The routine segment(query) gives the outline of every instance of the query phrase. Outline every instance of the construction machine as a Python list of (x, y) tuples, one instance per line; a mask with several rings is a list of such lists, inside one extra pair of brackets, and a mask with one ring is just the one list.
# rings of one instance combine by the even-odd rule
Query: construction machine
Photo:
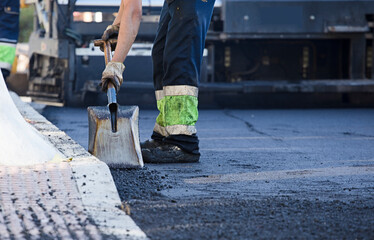
[[(201, 107), (207, 107), (306, 106), (373, 106), (374, 78), (373, 54), (374, 50), (374, 2), (370, 0), (217, 0), (207, 37), (202, 67), (199, 98)], [(93, 46), (93, 40), (100, 38), (107, 25), (111, 24), (119, 7), (120, 0), (25, 0), (35, 6), (34, 29), (30, 39), (29, 89), (28, 93), (33, 99), (58, 103), (73, 106), (104, 103), (106, 95), (100, 93), (99, 82), (104, 66), (102, 59), (103, 53)], [(138, 36), (125, 62), (124, 82), (119, 93), (119, 101), (129, 105), (155, 106), (152, 73), (151, 50), (164, 0), (143, 0), (143, 15)]]

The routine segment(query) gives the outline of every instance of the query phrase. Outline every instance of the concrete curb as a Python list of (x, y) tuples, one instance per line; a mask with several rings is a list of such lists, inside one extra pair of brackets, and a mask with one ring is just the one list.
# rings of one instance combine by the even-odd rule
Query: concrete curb
[(121, 202), (111, 174), (107, 165), (87, 152), (83, 147), (78, 144), (62, 131), (60, 130), (26, 103), (22, 102), (15, 93), (11, 93), (12, 99), (23, 117), (34, 127), (63, 154), (67, 157), (72, 157), (73, 159), (69, 164), (71, 167), (76, 184), (79, 193), (85, 210), (101, 231), (105, 234), (114, 236), (120, 239), (147, 239), (145, 234), (125, 212), (121, 210)]

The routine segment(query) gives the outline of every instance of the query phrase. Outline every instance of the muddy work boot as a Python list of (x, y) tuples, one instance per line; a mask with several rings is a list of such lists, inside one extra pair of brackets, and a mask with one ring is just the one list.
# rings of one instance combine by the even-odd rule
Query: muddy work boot
[(187, 163), (198, 162), (201, 154), (195, 154), (189, 153), (174, 145), (152, 140), (150, 141), (148, 140), (140, 144), (142, 152), (143, 160), (146, 163)]

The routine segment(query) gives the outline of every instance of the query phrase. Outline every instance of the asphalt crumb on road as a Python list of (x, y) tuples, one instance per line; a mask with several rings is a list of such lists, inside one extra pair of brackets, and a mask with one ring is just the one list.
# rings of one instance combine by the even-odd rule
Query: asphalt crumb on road
[(160, 192), (168, 186), (162, 183), (162, 179), (158, 171), (154, 170), (149, 170), (145, 167), (141, 169), (119, 169), (111, 168), (110, 170), (119, 194), (121, 201), (125, 202), (131, 200), (137, 199), (141, 200), (144, 199), (153, 200), (157, 200), (163, 198), (163, 196)]
[[(372, 121), (374, 112), (372, 109), (319, 109), (307, 110), (227, 110), (201, 111), (199, 123), (202, 157), (198, 164), (147, 165), (144, 169), (128, 170), (111, 169), (112, 174), (125, 210), (150, 239), (374, 239), (374, 184), (372, 167), (374, 154)], [(48, 108), (42, 114), (86, 148), (88, 142), (86, 109), (60, 108)], [(208, 177), (213, 175), (226, 176), (260, 172), (285, 171), (289, 172), (287, 179), (275, 180), (233, 182), (212, 184), (190, 184), (184, 180), (199, 177)], [(317, 168), (325, 169), (360, 166), (361, 170), (352, 169), (352, 174), (320, 177), (308, 177), (307, 171), (313, 171)], [(141, 136), (145, 136), (145, 129), (154, 125), (155, 111), (144, 111), (140, 117)], [(365, 171), (361, 166), (366, 166), (370, 171)]]
[(262, 197), (256, 200), (250, 199), (236, 198), (232, 196), (220, 194), (216, 197), (191, 196), (182, 198), (180, 197), (174, 198), (162, 195), (161, 191), (169, 187), (165, 182), (171, 181), (157, 170), (150, 170), (146, 168), (129, 170), (111, 169), (120, 197), (126, 207), (126, 211), (150, 239), (290, 239), (374, 239), (374, 199), (359, 199), (351, 202), (335, 200), (301, 199), (289, 196), (273, 197)]

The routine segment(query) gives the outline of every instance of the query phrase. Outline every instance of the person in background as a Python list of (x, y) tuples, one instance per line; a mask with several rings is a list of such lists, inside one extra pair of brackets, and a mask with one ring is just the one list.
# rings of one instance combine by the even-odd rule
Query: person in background
[(20, 2), (17, 0), (1, 0), (0, 3), (0, 68), (5, 80), (9, 75), (15, 58), (16, 52), (16, 45), (18, 40), (19, 30), (19, 24)]

